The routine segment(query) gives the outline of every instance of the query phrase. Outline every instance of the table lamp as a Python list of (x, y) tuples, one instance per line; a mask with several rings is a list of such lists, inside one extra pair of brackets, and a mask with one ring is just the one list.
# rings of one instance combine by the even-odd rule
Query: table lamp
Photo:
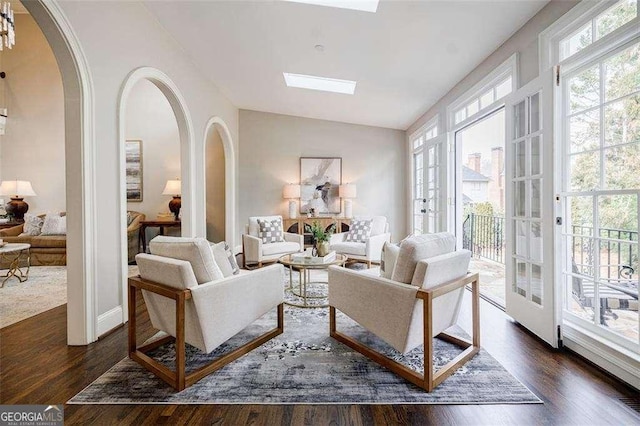
[(6, 204), (5, 207), (7, 214), (11, 215), (15, 220), (20, 222), (24, 221), (24, 216), (30, 206), (22, 199), (26, 196), (36, 196), (36, 194), (32, 187), (31, 183), (28, 181), (10, 180), (12, 181), (3, 181), (0, 185), (0, 195), (9, 196), (11, 197), (11, 201)]
[(297, 204), (296, 199), (299, 199), (301, 195), (301, 189), (300, 185), (296, 184), (288, 184), (283, 187), (283, 198), (289, 199), (289, 218), (294, 219), (297, 217)]
[(176, 221), (180, 220), (179, 215), (181, 207), (181, 181), (178, 179), (174, 180), (168, 180), (164, 189), (161, 195), (172, 195), (173, 199), (169, 203), (169, 209), (174, 215)]
[(357, 189), (355, 184), (348, 183), (340, 185), (339, 190), (339, 197), (344, 199), (344, 218), (350, 218), (353, 216), (352, 207), (352, 199), (357, 197)]

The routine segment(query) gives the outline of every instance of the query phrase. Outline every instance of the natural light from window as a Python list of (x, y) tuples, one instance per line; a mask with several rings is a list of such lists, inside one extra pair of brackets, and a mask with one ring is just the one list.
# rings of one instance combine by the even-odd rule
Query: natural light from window
[(324, 91), (352, 95), (354, 94), (357, 82), (356, 81), (344, 80), (322, 77), (288, 73), (283, 73), (286, 84), (289, 87), (301, 88), (320, 91)]
[(331, 7), (364, 11), (374, 13), (377, 11), (379, 0), (284, 0), (291, 2), (302, 3), (315, 5)]

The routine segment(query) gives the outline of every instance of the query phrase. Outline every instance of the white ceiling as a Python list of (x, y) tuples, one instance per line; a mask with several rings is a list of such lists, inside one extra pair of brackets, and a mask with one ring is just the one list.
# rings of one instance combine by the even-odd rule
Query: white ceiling
[[(196, 63), (238, 108), (400, 129), (404, 130), (546, 4), (546, 0), (476, 1), (451, 1), (381, 1), (376, 13), (277, 1), (196, 1), (170, 2), (146, 1), (145, 5), (166, 29), (186, 50)], [(312, 75), (357, 81), (355, 96), (286, 87), (282, 72)], [(325, 47), (322, 53), (313, 48), (318, 43)]]

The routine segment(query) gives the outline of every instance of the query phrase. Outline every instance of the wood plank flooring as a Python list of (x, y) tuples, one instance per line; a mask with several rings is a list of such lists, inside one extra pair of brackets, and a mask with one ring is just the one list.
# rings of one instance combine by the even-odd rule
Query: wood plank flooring
[[(482, 346), (543, 400), (545, 404), (531, 405), (446, 405), (436, 406), (414, 405), (210, 405), (65, 405), (66, 424), (133, 424), (138, 425), (167, 424), (294, 425), (447, 424), (492, 425), (511, 424), (640, 425), (640, 415), (621, 402), (618, 398), (629, 398), (640, 401), (640, 394), (569, 352), (553, 351), (511, 320), (502, 311), (485, 302), (481, 302)], [(86, 347), (70, 347), (66, 345), (66, 306), (62, 306), (0, 330), (0, 404), (57, 404), (64, 403), (127, 355), (127, 334), (124, 326)], [(138, 305), (140, 341), (153, 334), (144, 305)], [(470, 295), (466, 295), (461, 324), (470, 324)]]

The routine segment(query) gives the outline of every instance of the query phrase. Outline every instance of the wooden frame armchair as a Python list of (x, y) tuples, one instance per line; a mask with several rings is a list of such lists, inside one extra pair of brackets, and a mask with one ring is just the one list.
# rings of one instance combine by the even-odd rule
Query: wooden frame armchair
[[(466, 272), (471, 254), (466, 249), (417, 262), (415, 275), (422, 286), (401, 283), (380, 277), (330, 266), (329, 276), (330, 336), (428, 392), (432, 390), (480, 351), (479, 275)], [(400, 352), (406, 353), (424, 343), (424, 373), (420, 374), (337, 330), (336, 308)], [(472, 288), (472, 340), (467, 340), (450, 334), (445, 331), (456, 323), (465, 287), (469, 284)], [(465, 349), (461, 353), (436, 372), (433, 371), (434, 350), (433, 345), (434, 336)]]
[[(129, 278), (128, 285), (129, 329), (129, 357), (179, 391), (184, 389), (283, 332), (284, 324), (284, 289), (282, 282), (284, 272), (282, 265), (274, 265), (254, 271), (242, 271), (237, 275), (209, 280), (213, 258), (208, 242), (203, 239), (181, 239), (186, 240), (202, 240), (190, 246), (188, 241), (180, 247), (168, 249), (179, 258), (142, 254), (138, 254), (136, 258), (141, 276)], [(277, 311), (277, 326), (271, 330), (189, 374), (186, 373), (186, 342), (208, 354), (275, 307)], [(138, 348), (136, 333), (136, 306), (138, 289), (142, 292), (153, 327), (169, 334)], [(175, 372), (151, 357), (148, 352), (174, 340), (176, 348)], [(151, 250), (155, 251), (152, 241)]]

